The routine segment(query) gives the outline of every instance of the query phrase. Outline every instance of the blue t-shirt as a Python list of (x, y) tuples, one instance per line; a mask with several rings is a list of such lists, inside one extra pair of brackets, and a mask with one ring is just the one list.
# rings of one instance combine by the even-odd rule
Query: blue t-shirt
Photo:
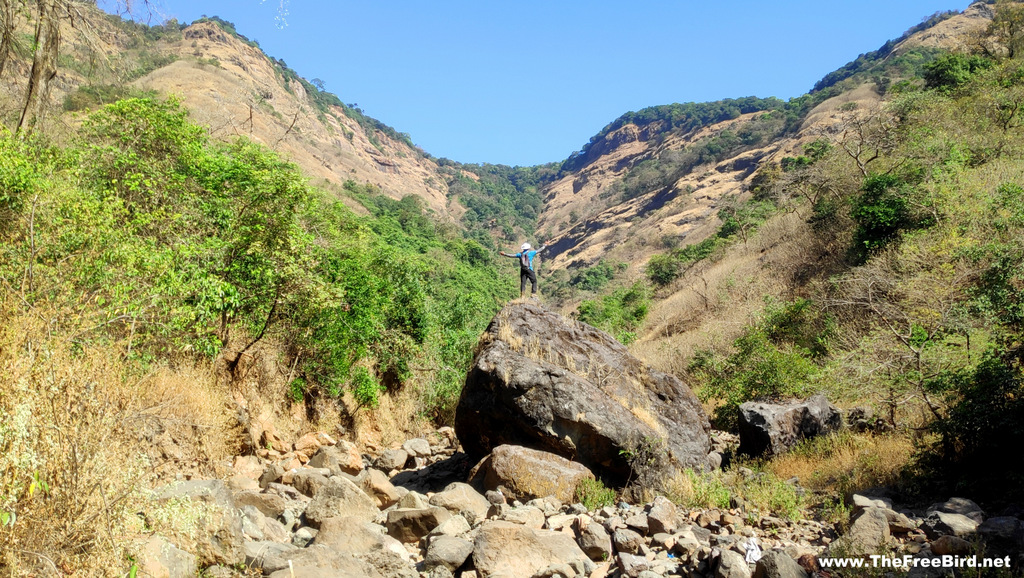
[(513, 256), (520, 259), (521, 266), (524, 263), (522, 258), (525, 254), (527, 268), (533, 271), (533, 259), (539, 252), (539, 250), (529, 250), (524, 253), (524, 252), (517, 253)]

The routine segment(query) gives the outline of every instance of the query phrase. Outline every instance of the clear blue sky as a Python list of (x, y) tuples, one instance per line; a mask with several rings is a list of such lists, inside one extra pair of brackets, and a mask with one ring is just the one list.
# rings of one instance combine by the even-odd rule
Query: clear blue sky
[(205, 15), (221, 17), (307, 79), (319, 78), (346, 103), (357, 103), (367, 114), (411, 135), (414, 142), (430, 154), (459, 161), (528, 165), (563, 160), (612, 120), (628, 111), (661, 104), (749, 96), (789, 98), (806, 93), (822, 76), (895, 37), (938, 10), (965, 9), (970, 0), (735, 0), (728, 2), (682, 0), (588, 1), (474, 1), (288, 0), (282, 24), (279, 0), (157, 0), (157, 20), (170, 17), (186, 23)]

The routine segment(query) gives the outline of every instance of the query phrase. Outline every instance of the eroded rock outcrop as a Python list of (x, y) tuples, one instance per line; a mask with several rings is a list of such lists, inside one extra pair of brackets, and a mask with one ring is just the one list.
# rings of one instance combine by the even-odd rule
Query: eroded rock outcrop
[(465, 450), (473, 459), (481, 459), (501, 444), (519, 445), (553, 453), (586, 465), (599, 476), (618, 483), (636, 475), (628, 458), (644, 446), (665, 457), (663, 468), (706, 467), (710, 446), (708, 421), (694, 393), (677, 378), (650, 369), (609, 335), (583, 323), (574, 322), (533, 303), (514, 302), (505, 307), (490, 323), (469, 374), (457, 411), (455, 429)]

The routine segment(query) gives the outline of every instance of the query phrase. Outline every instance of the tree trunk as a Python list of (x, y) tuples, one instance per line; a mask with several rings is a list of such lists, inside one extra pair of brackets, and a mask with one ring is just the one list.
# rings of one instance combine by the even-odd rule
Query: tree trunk
[(2, 77), (8, 59), (12, 51), (15, 38), (15, 30), (17, 25), (18, 7), (22, 4), (22, 0), (0, 0), (0, 77)]
[(58, 0), (37, 0), (38, 18), (35, 33), (33, 51), (33, 59), (20, 120), (18, 124), (18, 132), (28, 131), (39, 122), (45, 112), (48, 102), (50, 81), (55, 77), (60, 38), (58, 7)]

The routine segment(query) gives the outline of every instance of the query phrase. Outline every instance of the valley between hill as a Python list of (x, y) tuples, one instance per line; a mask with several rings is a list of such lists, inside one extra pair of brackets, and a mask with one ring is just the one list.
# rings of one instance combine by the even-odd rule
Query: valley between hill
[[(10, 575), (121, 575), (131, 573), (153, 533), (216, 536), (219, 521), (187, 505), (212, 492), (220, 502), (221, 484), (187, 495), (158, 494), (172, 481), (247, 478), (231, 491), (265, 495), (269, 474), (281, 499), (307, 503), (321, 487), (364, 501), (416, 470), (473, 445), (449, 438), (466, 380), (495, 336), (549, 372), (594, 382), (597, 391), (641, 391), (640, 399), (689, 393), (714, 460), (691, 458), (673, 476), (641, 475), (642, 467), (593, 472), (592, 485), (573, 497), (588, 507), (536, 502), (544, 526), (562, 514), (633, 527), (614, 499), (633, 499), (648, 519), (667, 496), (690, 516), (691, 536), (676, 527), (673, 542), (690, 544), (687, 572), (712, 575), (710, 538), (756, 527), (759, 538), (814, 542), (816, 552), (881, 515), (899, 536), (875, 545), (887, 552), (935, 553), (966, 541), (991, 516), (1012, 542), (1020, 532), (1023, 427), (1024, 259), (1024, 3), (976, 1), (962, 12), (938, 14), (822, 79), (808, 94), (788, 101), (754, 97), (656, 106), (622, 115), (567, 160), (534, 167), (463, 164), (418, 150), (408, 137), (301, 77), (222, 19), (143, 27), (71, 0), (46, 0), (33, 7), (11, 2), (0, 9), (0, 116), (6, 128), (0, 139), (0, 568)], [(499, 331), (502, 309), (515, 299), (516, 264), (496, 254), (525, 240), (549, 246), (538, 263), (544, 316), (604, 331), (639, 358), (628, 379), (565, 344), (556, 352), (523, 329)], [(810, 440), (770, 459), (733, 456), (744, 403), (806, 398), (823, 393), (859, 426)], [(656, 462), (670, 431), (640, 403), (618, 394), (614, 400), (653, 432), (616, 455)], [(309, 466), (317, 450), (338, 446), (367, 485), (352, 495), (333, 465)], [(582, 426), (564, 416), (535, 436), (573, 458)], [(420, 436), (434, 437), (426, 450), (384, 469), (384, 456)], [(218, 573), (244, 572), (193, 543), (177, 543)], [(652, 535), (616, 553), (677, 552)], [(981, 517), (970, 531), (949, 530), (937, 513)], [(499, 507), (487, 531), (503, 529), (511, 514)], [(920, 512), (903, 531), (900, 505)], [(853, 502), (868, 489), (889, 503)], [(587, 524), (565, 521), (578, 541)], [(495, 380), (523, 385), (500, 371)]]

